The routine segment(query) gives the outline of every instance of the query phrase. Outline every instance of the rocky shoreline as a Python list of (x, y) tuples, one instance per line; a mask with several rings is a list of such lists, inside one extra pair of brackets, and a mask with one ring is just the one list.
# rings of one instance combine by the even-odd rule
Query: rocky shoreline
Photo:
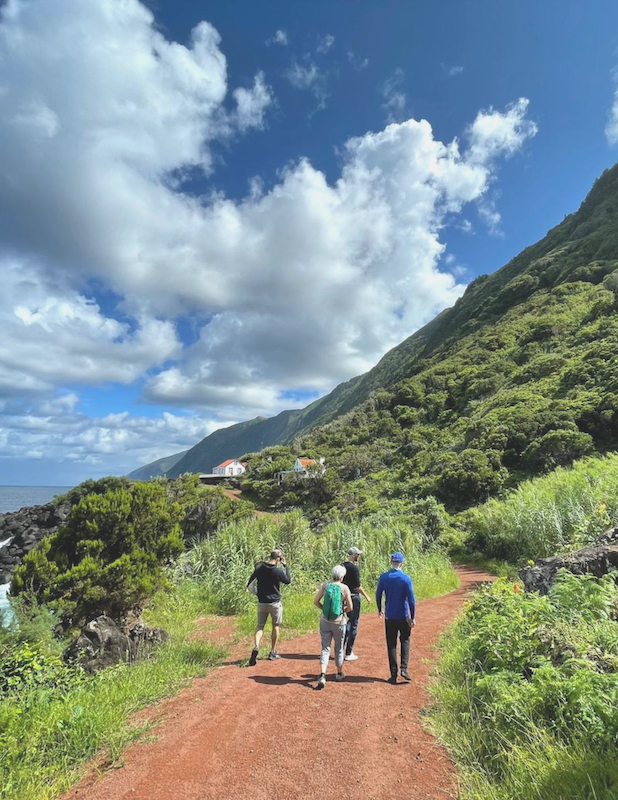
[(31, 550), (44, 538), (55, 532), (66, 520), (72, 507), (68, 502), (57, 505), (51, 504), (26, 507), (14, 512), (0, 514), (0, 542), (6, 542), (0, 550), (0, 585), (8, 583), (11, 579), (13, 571), (20, 564), (27, 553)]

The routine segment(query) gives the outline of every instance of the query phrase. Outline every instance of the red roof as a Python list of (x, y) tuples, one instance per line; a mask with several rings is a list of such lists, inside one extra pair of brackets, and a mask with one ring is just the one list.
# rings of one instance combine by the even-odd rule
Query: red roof
[(220, 467), (225, 467), (231, 464), (236, 462), (236, 459), (229, 459), (216, 466), (219, 468)]
[(313, 459), (305, 459), (299, 458), (298, 460), (303, 467), (307, 467), (308, 466), (316, 463), (317, 462)]

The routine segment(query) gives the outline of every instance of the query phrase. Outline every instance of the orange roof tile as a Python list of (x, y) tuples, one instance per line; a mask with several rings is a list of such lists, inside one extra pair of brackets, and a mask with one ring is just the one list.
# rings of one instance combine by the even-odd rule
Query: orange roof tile
[(229, 459), (216, 466), (219, 467), (224, 467), (228, 466), (228, 465), (236, 462), (236, 459)]

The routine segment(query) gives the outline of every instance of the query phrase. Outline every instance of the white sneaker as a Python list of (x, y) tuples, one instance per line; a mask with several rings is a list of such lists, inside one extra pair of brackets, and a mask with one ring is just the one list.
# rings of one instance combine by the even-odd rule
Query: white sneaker
[(358, 659), (358, 657), (356, 654), (352, 653), (349, 653), (351, 654), (345, 656), (344, 659), (346, 661), (353, 661)]

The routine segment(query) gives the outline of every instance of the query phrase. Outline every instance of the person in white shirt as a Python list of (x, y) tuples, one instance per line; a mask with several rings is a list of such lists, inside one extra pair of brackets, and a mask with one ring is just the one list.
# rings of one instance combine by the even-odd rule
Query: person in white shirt
[(325, 685), (327, 668), (330, 655), (331, 645), (334, 640), (335, 662), (337, 672), (335, 680), (339, 681), (343, 680), (344, 676), (342, 669), (344, 658), (344, 648), (346, 628), (346, 613), (352, 610), (353, 606), (349, 588), (342, 581), (346, 572), (345, 568), (341, 565), (333, 567), (332, 576), (332, 581), (324, 584), (317, 593), (313, 602), (322, 612), (319, 626), (322, 647), (320, 659), (320, 675), (316, 688), (323, 689)]

